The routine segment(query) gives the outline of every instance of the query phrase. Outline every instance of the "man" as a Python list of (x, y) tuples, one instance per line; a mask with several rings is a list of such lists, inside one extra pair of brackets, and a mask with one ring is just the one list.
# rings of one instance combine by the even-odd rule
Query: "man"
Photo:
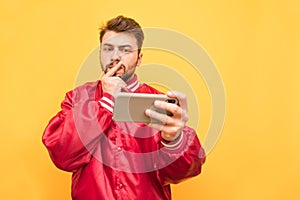
[(146, 84), (139, 84), (135, 70), (141, 63), (143, 55), (141, 51), (144, 36), (140, 26), (137, 22), (130, 18), (119, 16), (109, 21), (100, 30), (100, 58), (103, 74), (100, 81), (85, 84), (67, 93), (66, 97), (61, 106), (62, 110), (51, 119), (43, 134), (43, 142), (49, 152), (51, 158), (57, 167), (66, 171), (73, 172), (72, 181), (72, 198), (79, 200), (97, 200), (101, 199), (110, 200), (114, 199), (131, 200), (171, 200), (170, 184), (178, 182), (197, 175), (201, 172), (201, 167), (205, 160), (205, 154), (194, 130), (185, 125), (188, 119), (187, 108), (187, 101), (185, 95), (175, 91), (166, 93), (170, 97), (178, 99), (178, 105), (161, 101), (156, 101), (154, 106), (172, 112), (172, 116), (158, 113), (150, 109), (146, 110), (145, 114), (151, 118), (162, 122), (146, 124), (129, 122), (125, 123), (115, 122), (112, 118), (115, 94), (121, 92), (160, 94), (160, 92)]

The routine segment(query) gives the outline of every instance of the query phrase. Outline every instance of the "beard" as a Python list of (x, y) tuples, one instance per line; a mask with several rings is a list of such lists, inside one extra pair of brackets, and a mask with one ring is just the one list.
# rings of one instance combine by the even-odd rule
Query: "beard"
[(124, 73), (123, 75), (119, 76), (122, 80), (126, 83), (132, 78), (135, 72), (135, 69), (133, 69), (129, 71)]

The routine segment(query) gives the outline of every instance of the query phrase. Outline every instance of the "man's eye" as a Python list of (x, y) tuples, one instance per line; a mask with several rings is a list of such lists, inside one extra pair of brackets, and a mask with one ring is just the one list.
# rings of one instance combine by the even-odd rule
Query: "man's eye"
[(123, 53), (129, 53), (133, 51), (129, 48), (122, 48), (119, 50)]
[(113, 51), (113, 48), (111, 47), (104, 47), (103, 51), (110, 52), (108, 51)]
[(124, 52), (131, 52), (131, 50), (126, 48), (125, 47)]

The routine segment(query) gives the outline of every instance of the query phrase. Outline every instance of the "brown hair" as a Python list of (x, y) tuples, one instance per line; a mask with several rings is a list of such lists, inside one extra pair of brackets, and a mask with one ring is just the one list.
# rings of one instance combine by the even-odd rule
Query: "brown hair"
[(121, 15), (108, 21), (106, 24), (101, 27), (100, 28), (100, 44), (102, 41), (102, 39), (104, 35), (107, 31), (114, 31), (118, 33), (119, 32), (127, 32), (134, 35), (137, 41), (138, 49), (139, 47), (138, 53), (140, 52), (143, 42), (144, 38), (144, 34), (141, 28), (141, 27), (134, 19), (125, 17)]

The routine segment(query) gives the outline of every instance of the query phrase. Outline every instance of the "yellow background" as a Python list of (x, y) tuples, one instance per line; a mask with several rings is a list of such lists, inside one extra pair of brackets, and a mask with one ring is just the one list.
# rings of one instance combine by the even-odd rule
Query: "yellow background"
[[(70, 199), (70, 184), (71, 174), (56, 169), (50, 160), (47, 152), (41, 142), (42, 132), (49, 120), (59, 109), (59, 105), (66, 91), (72, 89), (80, 66), (89, 53), (98, 43), (98, 26), (104, 21), (119, 14), (123, 14), (134, 18), (144, 27), (161, 27), (178, 31), (192, 38), (204, 47), (216, 64), (223, 78), (227, 99), (227, 114), (221, 137), (217, 144), (209, 154), (202, 175), (173, 187), (173, 196), (175, 200), (186, 199), (214, 200), (218, 199), (239, 200), (257, 199), (266, 200), (300, 199), (300, 158), (299, 154), (300, 138), (300, 105), (299, 57), (300, 47), (299, 35), (300, 5), (297, 0), (273, 1), (269, 0), (219, 1), (188, 0), (184, 1), (143, 0), (118, 1), (49, 0), (45, 1), (29, 0), (2, 0), (0, 4), (0, 38), (1, 46), (0, 55), (1, 133), (0, 158), (0, 199), (61, 200)], [(209, 122), (209, 110), (204, 106), (200, 112), (205, 122), (203, 131)], [(201, 99), (201, 94), (197, 92), (197, 98)], [(163, 61), (163, 55), (157, 55)], [(202, 140), (205, 136), (199, 133)], [(167, 58), (169, 64), (173, 61)]]

